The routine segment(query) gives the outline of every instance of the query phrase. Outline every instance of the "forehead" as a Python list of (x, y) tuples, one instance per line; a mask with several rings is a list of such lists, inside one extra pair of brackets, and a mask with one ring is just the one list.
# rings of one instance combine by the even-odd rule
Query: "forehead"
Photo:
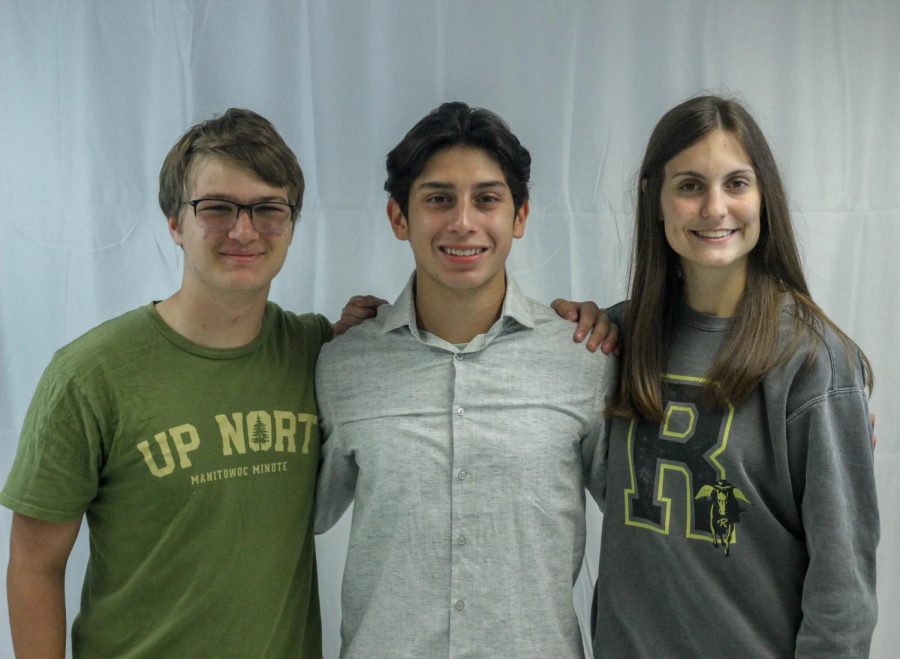
[(200, 155), (192, 161), (188, 177), (188, 186), (191, 196), (215, 195), (238, 198), (251, 197), (271, 197), (286, 196), (286, 188), (272, 185), (264, 181), (254, 172), (246, 167), (216, 156)]
[(436, 182), (453, 186), (459, 186), (490, 182), (506, 186), (506, 178), (498, 161), (485, 150), (474, 146), (458, 145), (441, 149), (430, 156), (418, 177), (413, 181), (413, 188)]
[(671, 176), (686, 172), (706, 174), (720, 173), (726, 171), (753, 169), (751, 161), (737, 137), (733, 133), (720, 129), (711, 132), (690, 146), (680, 152), (667, 162), (664, 169), (667, 176)]

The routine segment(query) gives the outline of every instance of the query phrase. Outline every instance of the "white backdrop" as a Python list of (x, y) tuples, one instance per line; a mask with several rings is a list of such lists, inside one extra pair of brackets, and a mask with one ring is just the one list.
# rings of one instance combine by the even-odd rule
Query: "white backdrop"
[[(878, 556), (880, 613), (872, 657), (898, 656), (900, 608), (900, 447), (897, 441), (900, 352), (892, 347), (900, 321), (894, 258), (900, 251), (900, 119), (900, 4), (895, 0), (690, 0), (412, 0), (278, 1), (179, 0), (135, 1), (0, 0), (0, 439), (0, 478), (6, 478), (30, 395), (54, 350), (101, 321), (176, 290), (182, 265), (156, 203), (158, 169), (168, 148), (191, 123), (233, 106), (250, 107), (271, 119), (298, 154), (308, 182), (303, 215), (287, 264), (274, 284), (272, 297), (288, 309), (321, 311), (333, 318), (349, 295), (362, 291), (394, 298), (413, 266), (407, 246), (393, 239), (384, 216), (384, 156), (414, 122), (445, 99), (491, 108), (506, 118), (533, 155), (532, 212), (526, 237), (513, 249), (510, 268), (528, 294), (547, 301), (559, 295), (612, 303), (624, 296), (635, 171), (653, 124), (668, 107), (704, 89), (736, 94), (752, 109), (771, 142), (788, 185), (812, 290), (823, 308), (866, 349), (876, 371), (875, 408), (880, 439), (876, 459), (883, 532)], [(347, 534), (347, 518), (318, 542), (327, 657), (337, 656), (340, 575)], [(80, 538), (67, 576), (70, 617), (77, 608), (87, 546)], [(585, 568), (574, 595), (583, 616), (600, 541), (593, 532)], [(12, 655), (4, 596), (0, 609), (0, 658)], [(0, 512), (0, 564), (7, 564), (9, 513)]]

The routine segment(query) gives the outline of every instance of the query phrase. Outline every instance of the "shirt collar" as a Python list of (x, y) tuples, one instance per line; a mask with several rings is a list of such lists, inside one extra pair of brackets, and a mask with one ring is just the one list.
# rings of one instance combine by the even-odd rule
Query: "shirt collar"
[(534, 328), (535, 324), (535, 319), (529, 308), (526, 296), (522, 293), (517, 284), (507, 273), (506, 277), (507, 285), (506, 296), (505, 294), (500, 320), (509, 319), (526, 328)]
[[(511, 322), (530, 329), (535, 326), (535, 321), (525, 297), (514, 280), (507, 273), (506, 278), (507, 286), (500, 317), (488, 331), (488, 336), (492, 336), (500, 332)], [(394, 303), (386, 313), (382, 327), (382, 333), (387, 333), (402, 327), (406, 326), (415, 337), (421, 338), (416, 322), (415, 301), (414, 290), (416, 273), (413, 272), (404, 288)]]
[(382, 327), (382, 333), (387, 333), (404, 326), (408, 326), (413, 334), (418, 336), (418, 331), (415, 318), (414, 292), (415, 276), (415, 272), (413, 272), (403, 289), (391, 307), (387, 310)]

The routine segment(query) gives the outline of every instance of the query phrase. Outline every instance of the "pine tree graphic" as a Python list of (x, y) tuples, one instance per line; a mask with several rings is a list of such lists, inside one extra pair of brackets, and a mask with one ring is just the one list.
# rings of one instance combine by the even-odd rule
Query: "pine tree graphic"
[(270, 441), (269, 435), (260, 415), (257, 415), (256, 420), (254, 424), (250, 441), (251, 448), (258, 450), (267, 448)]

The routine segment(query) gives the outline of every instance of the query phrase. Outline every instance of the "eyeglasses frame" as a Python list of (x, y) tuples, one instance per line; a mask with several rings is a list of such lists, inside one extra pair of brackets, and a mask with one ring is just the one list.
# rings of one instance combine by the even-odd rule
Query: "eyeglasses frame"
[(269, 233), (261, 232), (255, 224), (253, 212), (255, 207), (262, 205), (274, 203), (284, 205), (289, 207), (291, 212), (291, 222), (293, 225), (298, 217), (298, 207), (288, 202), (275, 199), (256, 202), (251, 204), (242, 204), (230, 199), (215, 197), (203, 197), (200, 198), (182, 202), (182, 206), (189, 205), (193, 208), (195, 218), (197, 218), (197, 205), (205, 201), (218, 201), (230, 204), (237, 208), (232, 225), (223, 231), (213, 231), (216, 233), (226, 233), (232, 230), (236, 226), (240, 216), (241, 211), (247, 211), (251, 224), (255, 231), (264, 235), (281, 235), (286, 232), (274, 233)]

